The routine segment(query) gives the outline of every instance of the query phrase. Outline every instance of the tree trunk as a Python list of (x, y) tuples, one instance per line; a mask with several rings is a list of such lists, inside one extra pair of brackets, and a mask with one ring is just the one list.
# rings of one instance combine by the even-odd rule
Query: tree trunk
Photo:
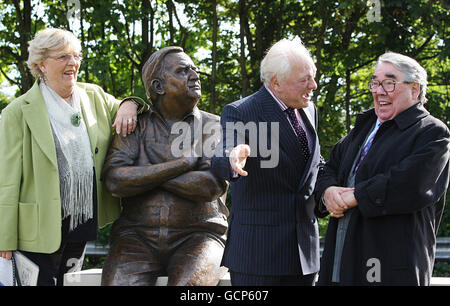
[(277, 41), (278, 41), (283, 38), (284, 27), (283, 16), (284, 16), (285, 0), (281, 0), (280, 5), (279, 21), (277, 34), (276, 35)]
[(248, 96), (247, 95), (249, 85), (249, 81), (247, 71), (246, 65), (245, 44), (246, 25), (247, 15), (247, 11), (245, 3), (245, 0), (239, 0), (239, 6), (240, 28), (240, 62), (242, 82), (242, 88), (241, 93), (242, 97)]
[(212, 69), (210, 95), (210, 112), (212, 113), (216, 113), (215, 109), (216, 107), (216, 76), (217, 54), (217, 35), (218, 29), (217, 6), (217, 2), (218, 1), (214, 0), (212, 2), (212, 12), (213, 16), (212, 21), (213, 25), (212, 40), (213, 45), (212, 48)]
[(174, 45), (174, 34), (173, 19), (173, 12), (174, 6), (171, 0), (168, 0), (166, 3), (168, 11), (169, 21), (169, 28), (170, 38), (169, 36), (170, 45)]
[(88, 55), (89, 51), (86, 45), (86, 41), (83, 18), (84, 20), (84, 11), (83, 6), (81, 6), (80, 19), (81, 42), (83, 48), (86, 55), (86, 56), (83, 61), (84, 63), (84, 82), (88, 83), (90, 82), (89, 77), (89, 66), (88, 62), (89, 60)]
[(346, 130), (348, 134), (350, 131), (350, 108), (351, 86), (351, 72), (348, 68), (346, 71), (346, 87), (345, 102)]
[(20, 34), (20, 54), (16, 54), (15, 56), (18, 60), (17, 65), (21, 76), (20, 81), (20, 91), (22, 95), (31, 88), (34, 82), (33, 76), (31, 74), (27, 66), (26, 62), (28, 59), (28, 43), (32, 35), (32, 30), (31, 13), (32, 9), (31, 4), (31, 0), (23, 0), (23, 10), (20, 9), (20, 4), (18, 0), (14, 0), (13, 3), (15, 7), (18, 24), (18, 31)]
[[(144, 47), (144, 51), (142, 55), (141, 60), (139, 67), (139, 73), (141, 73), (143, 66), (152, 53), (153, 43), (153, 23), (154, 11), (151, 5), (150, 0), (144, 0), (142, 3), (143, 18), (142, 19), (142, 44)], [(149, 12), (150, 14), (150, 20), (149, 17)], [(149, 27), (149, 22), (150, 24), (150, 30)]]
[[(326, 37), (326, 32), (330, 18), (331, 14), (329, 14), (328, 9), (327, 2), (326, 0), (322, 0), (320, 4), (320, 16), (322, 16), (322, 21), (317, 40), (315, 53), (316, 57), (316, 82), (320, 87), (320, 82), (322, 75), (322, 50), (324, 46)], [(313, 102), (316, 103), (318, 96), (317, 94), (313, 96)]]

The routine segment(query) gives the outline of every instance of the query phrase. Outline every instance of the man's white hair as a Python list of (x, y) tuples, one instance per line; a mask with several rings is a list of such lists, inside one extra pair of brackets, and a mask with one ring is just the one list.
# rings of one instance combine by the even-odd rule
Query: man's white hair
[(261, 63), (260, 72), (260, 77), (262, 82), (267, 85), (270, 83), (271, 77), (275, 75), (278, 81), (282, 81), (290, 75), (293, 65), (308, 61), (315, 67), (313, 60), (309, 52), (298, 37), (297, 37), (292, 40), (283, 39), (275, 43), (268, 51)]

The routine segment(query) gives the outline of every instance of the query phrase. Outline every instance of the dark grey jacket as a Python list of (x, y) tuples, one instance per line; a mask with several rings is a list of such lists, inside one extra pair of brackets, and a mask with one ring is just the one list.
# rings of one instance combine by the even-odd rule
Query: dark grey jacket
[[(355, 178), (355, 194), (358, 204), (350, 218), (343, 249), (340, 280), (345, 285), (429, 285), (435, 257), (436, 235), (445, 203), (445, 196), (449, 181), (449, 158), (450, 138), (447, 126), (432, 116), (418, 103), (398, 115), (393, 119), (382, 124), (375, 137), (371, 148), (361, 164)], [(333, 147), (329, 160), (319, 175), (316, 187), (316, 197), (319, 198), (329, 186), (344, 186), (356, 154), (377, 118), (373, 108), (357, 117), (354, 129)], [(318, 284), (329, 284), (331, 280), (336, 239), (337, 219), (331, 217), (327, 231)], [(373, 282), (376, 265), (380, 268), (380, 282)]]

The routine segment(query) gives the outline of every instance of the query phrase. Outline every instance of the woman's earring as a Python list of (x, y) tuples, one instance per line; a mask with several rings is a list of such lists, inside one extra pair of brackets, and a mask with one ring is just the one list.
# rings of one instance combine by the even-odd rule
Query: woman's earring
[(41, 68), (40, 67), (41, 73), (41, 79), (45, 84), (47, 80), (46, 73), (45, 69)]

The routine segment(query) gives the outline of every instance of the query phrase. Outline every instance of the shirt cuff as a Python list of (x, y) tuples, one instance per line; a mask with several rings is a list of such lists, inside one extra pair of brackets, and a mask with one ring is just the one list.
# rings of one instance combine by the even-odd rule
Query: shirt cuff
[(329, 214), (329, 211), (327, 209), (326, 204), (324, 200), (324, 195), (322, 195), (320, 201), (319, 205), (318, 209), (319, 207), (319, 212), (323, 214)]

